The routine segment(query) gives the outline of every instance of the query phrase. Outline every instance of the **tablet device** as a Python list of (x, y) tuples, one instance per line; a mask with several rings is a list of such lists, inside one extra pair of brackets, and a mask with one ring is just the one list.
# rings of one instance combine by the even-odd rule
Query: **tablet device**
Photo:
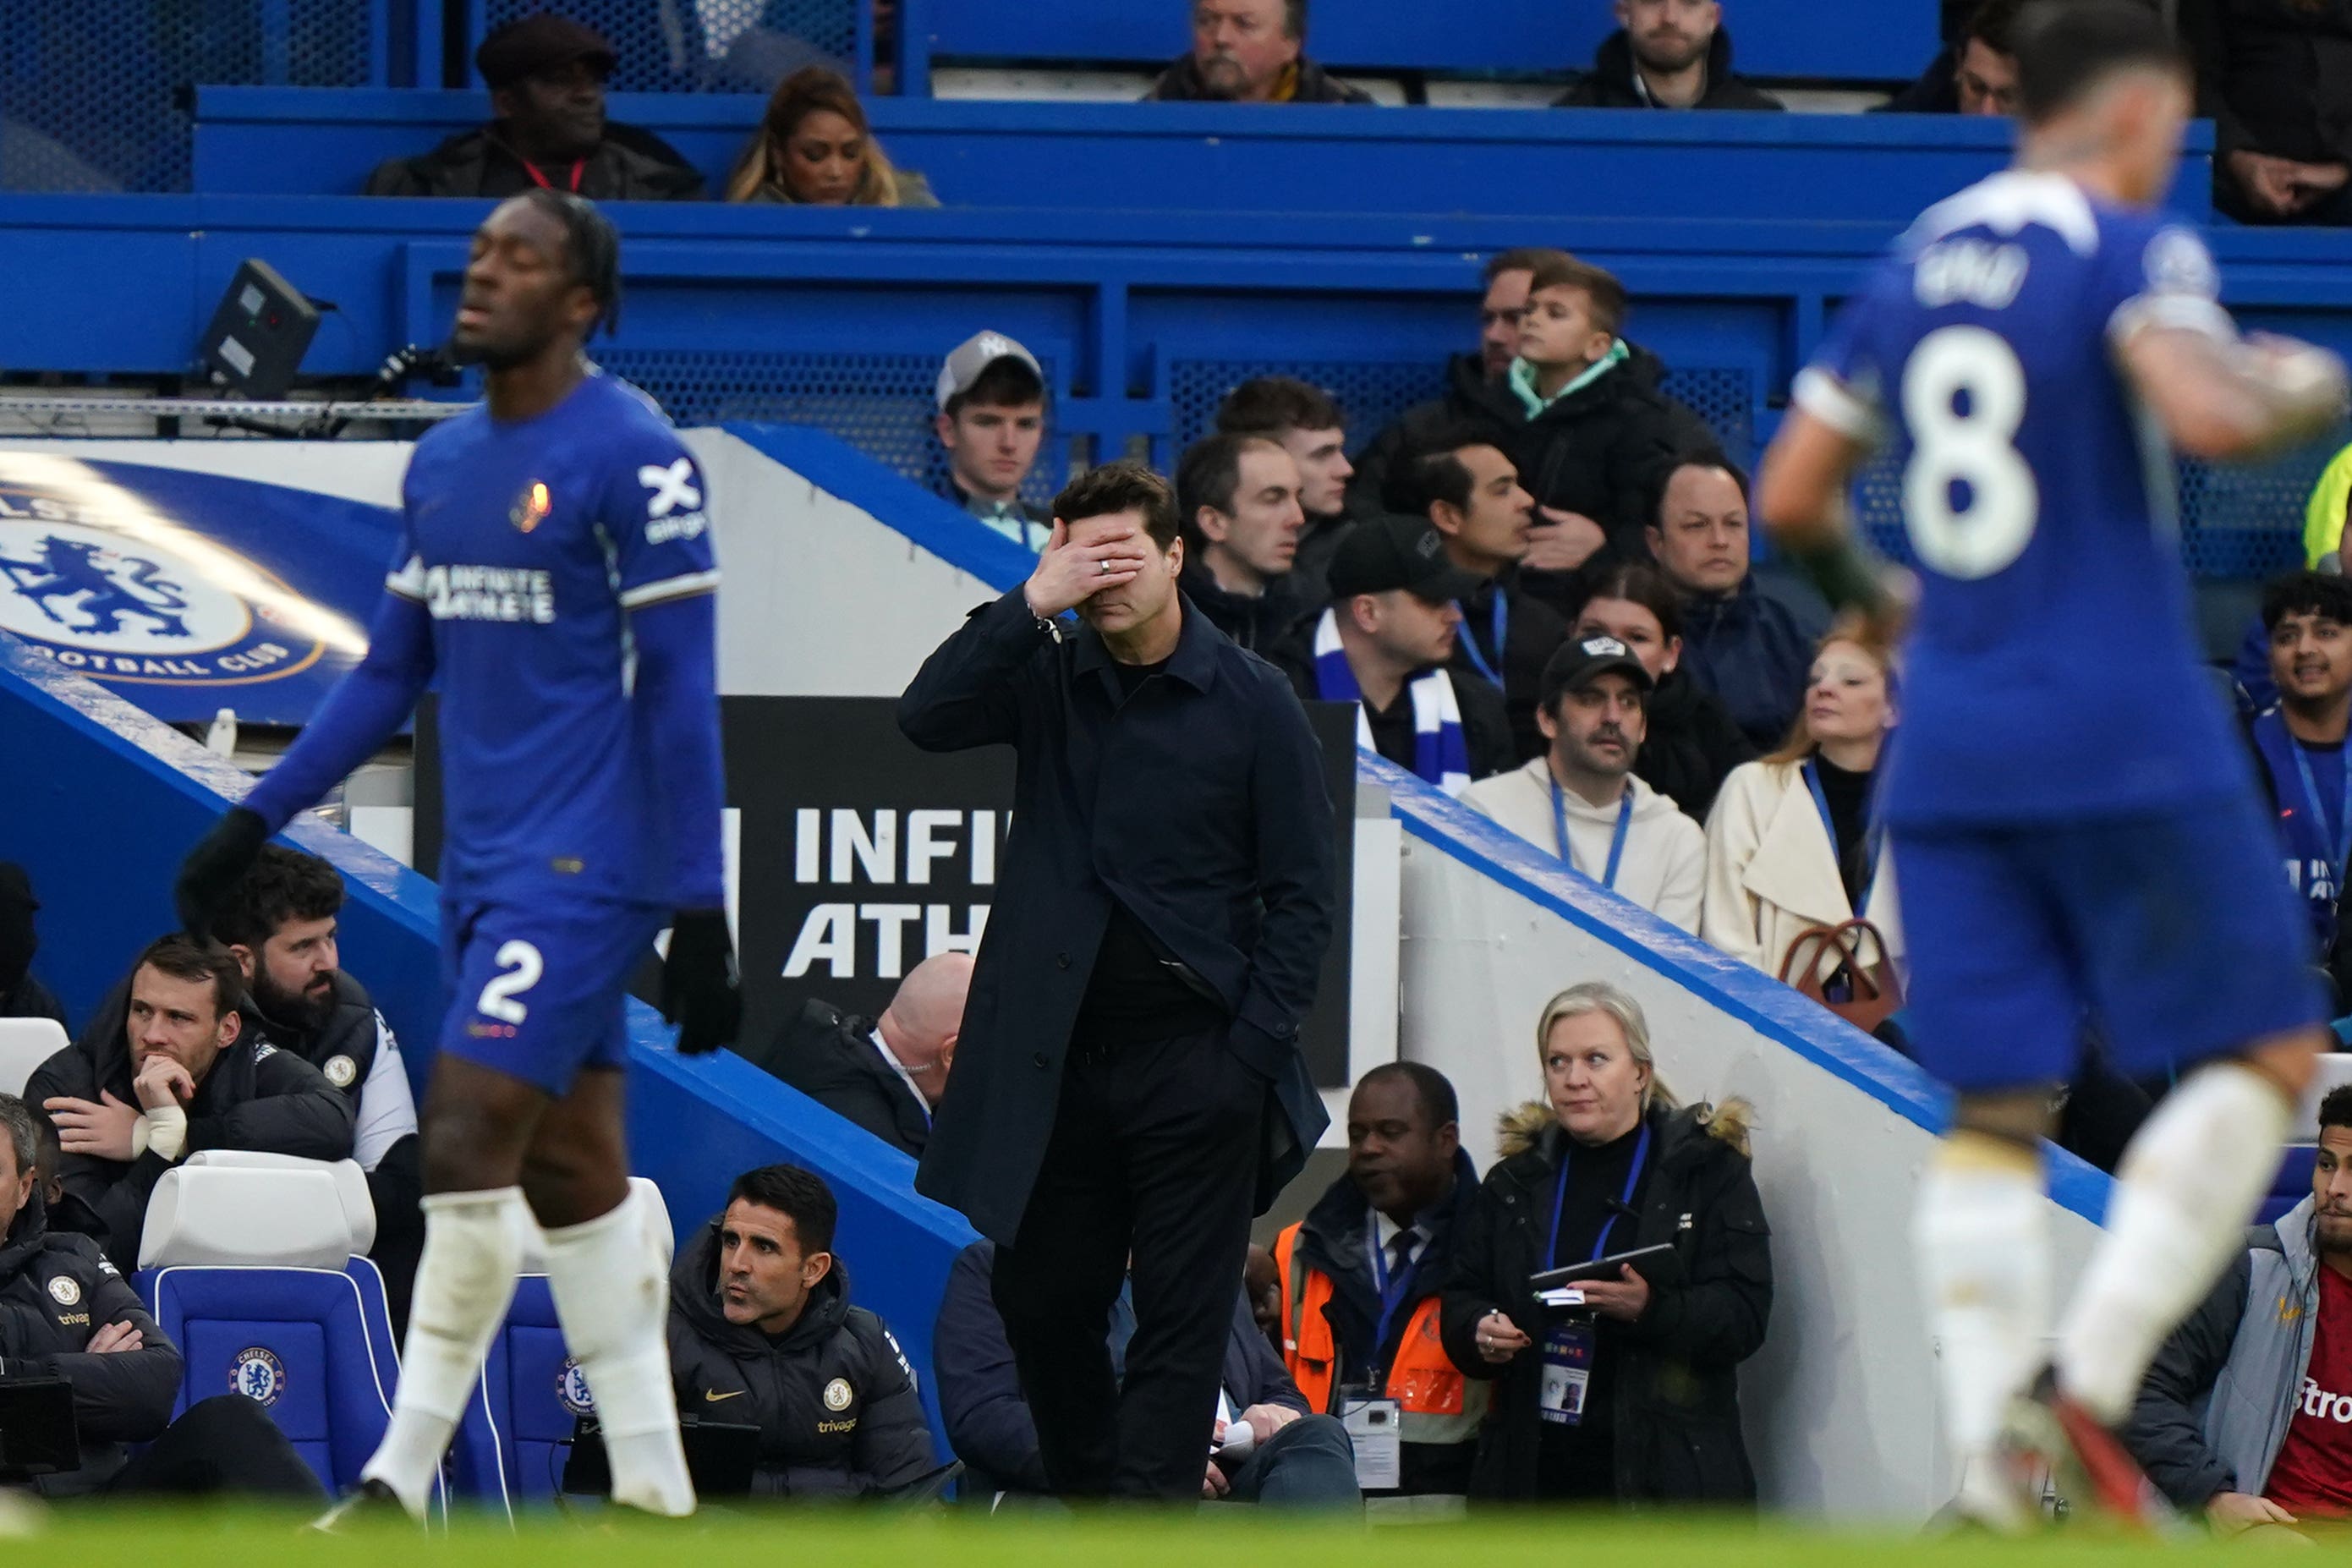
[[(751, 1492), (759, 1455), (760, 1428), (752, 1424), (707, 1422), (689, 1416), (680, 1422), (680, 1435), (688, 1471), (698, 1497), (743, 1497)], [(611, 1489), (609, 1461), (599, 1426), (592, 1417), (578, 1420), (562, 1477), (561, 1490), (569, 1495), (609, 1495)]]
[(63, 1377), (47, 1376), (0, 1377), (0, 1477), (26, 1477), (68, 1472), (80, 1468), (82, 1461), (70, 1382)]
[(1622, 1267), (1629, 1266), (1654, 1289), (1679, 1287), (1685, 1277), (1679, 1254), (1672, 1244), (1659, 1244), (1535, 1274), (1530, 1279), (1531, 1287), (1539, 1291), (1591, 1281), (1616, 1280)]

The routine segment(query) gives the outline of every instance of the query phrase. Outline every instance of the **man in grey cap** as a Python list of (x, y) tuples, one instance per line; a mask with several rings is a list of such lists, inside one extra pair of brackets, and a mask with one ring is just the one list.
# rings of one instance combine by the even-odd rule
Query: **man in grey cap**
[(993, 330), (981, 331), (956, 347), (945, 359), (937, 382), (935, 431), (949, 460), (949, 472), (940, 483), (940, 494), (995, 531), (1035, 552), (1043, 552), (1051, 532), (1051, 513), (1024, 500), (1020, 493), (1037, 460), (1045, 426), (1045, 384), (1040, 362), (1019, 342)]
[(1489, 682), (1446, 668), (1463, 619), (1456, 602), (1478, 587), (1480, 580), (1453, 564), (1433, 525), (1423, 519), (1391, 515), (1365, 520), (1349, 531), (1331, 558), (1328, 575), (1332, 602), (1305, 636), (1274, 657), (1303, 699), (1359, 702), (1359, 748), (1375, 752), (1450, 795), (1459, 795), (1472, 782), (1512, 766), (1517, 761), (1500, 691)]
[(611, 45), (593, 28), (560, 15), (542, 12), (497, 27), (484, 38), (475, 57), (497, 117), (486, 125), (453, 136), (426, 154), (385, 162), (369, 176), (364, 193), (377, 195), (507, 197), (538, 186), (570, 192), (595, 200), (695, 200), (704, 195), (704, 177), (673, 147), (647, 131), (606, 121), (605, 83), (618, 59)]
[(1700, 826), (1633, 773), (1646, 732), (1646, 705), (1655, 682), (1628, 645), (1604, 634), (1562, 645), (1543, 669), (1537, 718), (1549, 751), (1518, 769), (1475, 784), (1461, 796), (1464, 803), (1595, 881), (1685, 931), (1696, 931), (1705, 883), (1706, 847)]

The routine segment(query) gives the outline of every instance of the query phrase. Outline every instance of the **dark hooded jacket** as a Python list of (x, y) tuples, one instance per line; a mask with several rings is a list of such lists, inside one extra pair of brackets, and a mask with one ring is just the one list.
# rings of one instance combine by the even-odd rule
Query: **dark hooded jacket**
[[(369, 175), (362, 193), (369, 195), (503, 198), (526, 192), (536, 185), (523, 159), (501, 140), (495, 121), (449, 137), (427, 153), (382, 163)], [(577, 193), (593, 201), (700, 199), (705, 195), (704, 176), (665, 140), (641, 128), (607, 121), (603, 140), (582, 163)], [(568, 184), (569, 168), (541, 170), (560, 189)]]
[[(1389, 1338), (1374, 1347), (1381, 1302), (1372, 1287), (1366, 1247), (1369, 1210), (1361, 1190), (1345, 1174), (1333, 1183), (1301, 1223), (1296, 1261), (1329, 1278), (1333, 1292), (1324, 1311), (1341, 1355), (1333, 1391), (1354, 1385), (1385, 1386), (1406, 1330), (1423, 1300), (1440, 1293), (1451, 1275), (1454, 1257), (1480, 1191), (1475, 1166), (1466, 1152), (1457, 1149), (1454, 1188), (1439, 1211), (1442, 1216), (1413, 1265), (1410, 1285), (1391, 1318)], [(1401, 1447), (1401, 1496), (1464, 1495), (1468, 1491), (1475, 1447), (1472, 1444), (1403, 1443)]]
[[(1559, 610), (1523, 586), (1521, 571), (1512, 566), (1460, 604), (1465, 619), (1457, 633), (1449, 668), (1500, 692), (1509, 724), (1516, 761), (1524, 762), (1542, 753), (1547, 745), (1537, 721), (1543, 668), (1568, 638), (1570, 629)], [(1493, 636), (1498, 597), (1507, 608), (1507, 631), (1498, 663)], [(1490, 677), (1497, 673), (1502, 679), (1498, 688)]]
[(691, 1240), (673, 1268), (667, 1340), (679, 1414), (760, 1426), (755, 1496), (847, 1499), (887, 1495), (924, 1479), (935, 1467), (931, 1439), (912, 1370), (881, 1318), (849, 1303), (849, 1279), (838, 1257), (809, 1298), (799, 1319), (779, 1337), (726, 1321), (718, 1293), (719, 1219), (715, 1218)]
[(932, 1111), (881, 1056), (873, 1037), (877, 1021), (861, 1016), (839, 1014), (821, 1001), (811, 1001), (798, 1017), (779, 1032), (777, 1047), (761, 1065), (824, 1107), (903, 1152), (919, 1159), (929, 1141)]
[(1187, 598), (1213, 625), (1239, 647), (1268, 657), (1310, 610), (1294, 597), (1289, 576), (1272, 580), (1263, 594), (1254, 596), (1233, 593), (1221, 588), (1205, 564), (1194, 558), (1187, 558), (1179, 584)]
[(1686, 815), (1704, 825), (1723, 781), (1733, 769), (1762, 754), (1717, 697), (1698, 686), (1679, 668), (1668, 672), (1646, 701), (1646, 735), (1639, 751), (1633, 773), (1659, 793), (1672, 799)]
[[(1666, 107), (1655, 103), (1638, 84), (1629, 37), (1622, 27), (1604, 39), (1596, 52), (1593, 67), (1555, 100), (1554, 106), (1638, 109)], [(1718, 26), (1711, 42), (1706, 67), (1706, 88), (1695, 108), (1707, 110), (1785, 110), (1784, 103), (1734, 74), (1729, 29)]]
[[(257, 1031), (243, 1031), (218, 1057), (187, 1107), (188, 1127), (181, 1158), (209, 1148), (258, 1151), (326, 1161), (345, 1160), (353, 1150), (353, 1102), (301, 1057), (266, 1043)], [(66, 1193), (93, 1215), (106, 1256), (121, 1270), (135, 1269), (149, 1198), (172, 1163), (152, 1150), (127, 1162), (68, 1152), (58, 1170)], [(97, 1101), (105, 1091), (135, 1107), (135, 1069), (125, 1030), (129, 984), (127, 978), (109, 996), (72, 1047), (41, 1065), (26, 1088), (27, 1104), (62, 1096)]]
[[(1295, 89), (1286, 102), (1300, 103), (1370, 105), (1374, 101), (1367, 92), (1332, 78), (1320, 67), (1302, 55), (1297, 61)], [(1145, 97), (1145, 101), (1223, 101), (1205, 92), (1196, 58), (1189, 52), (1172, 62), (1160, 76)]]
[(1752, 572), (1729, 596), (1692, 598), (1685, 604), (1681, 671), (1703, 690), (1712, 692), (1759, 752), (1782, 745), (1798, 714), (1819, 639), (1827, 631), (1828, 618), (1761, 589)]
[[(121, 1275), (89, 1237), (48, 1231), (38, 1187), (0, 1242), (0, 1377), (56, 1376), (69, 1382), (84, 1463), (78, 1470), (37, 1479), (37, 1489), (46, 1497), (73, 1497), (100, 1490), (128, 1462), (124, 1445), (153, 1441), (169, 1425), (183, 1377), (183, 1358)], [(127, 1321), (140, 1331), (143, 1349), (93, 1354), (85, 1349), (97, 1330)]]
[[(1769, 1235), (1747, 1152), (1748, 1107), (1736, 1100), (1720, 1108), (1651, 1109), (1646, 1117), (1655, 1143), (1638, 1196), (1634, 1232), (1611, 1243), (1612, 1252), (1672, 1243), (1681, 1255), (1685, 1284), (1657, 1289), (1644, 1316), (1636, 1323), (1601, 1322), (1597, 1354), (1620, 1358), (1613, 1375), (1614, 1496), (1620, 1502), (1753, 1503), (1757, 1486), (1741, 1432), (1736, 1370), (1763, 1344), (1772, 1296)], [(1458, 1237), (1443, 1309), (1444, 1348), (1465, 1375), (1496, 1381), (1495, 1406), (1480, 1440), (1470, 1494), (1475, 1500), (1536, 1500), (1538, 1490), (1540, 1346), (1553, 1313), (1537, 1304), (1528, 1279), (1541, 1268), (1563, 1139), (1549, 1107), (1531, 1103), (1503, 1118), (1503, 1159), (1490, 1171)], [(1498, 1309), (1537, 1342), (1500, 1366), (1486, 1362), (1475, 1346), (1475, 1323)]]

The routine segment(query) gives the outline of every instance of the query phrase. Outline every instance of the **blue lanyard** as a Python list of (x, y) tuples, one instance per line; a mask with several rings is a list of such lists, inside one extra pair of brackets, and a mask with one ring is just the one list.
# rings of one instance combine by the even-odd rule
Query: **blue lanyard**
[[(1633, 792), (1629, 780), (1622, 796), (1601, 884), (1606, 889), (1613, 890), (1618, 875), (1633, 811)], [(1562, 789), (1556, 778), (1550, 778), (1548, 772), (1554, 816), (1559, 858), (1574, 868), (1568, 834)], [(2352, 770), (2347, 770), (2347, 781), (2352, 781)]]
[(1491, 620), (1495, 652), (1494, 664), (1490, 665), (1469, 626), (1469, 611), (1457, 600), (1454, 606), (1464, 616), (1464, 626), (1460, 640), (1477, 674), (1499, 689), (1505, 684), (1497, 670), (1504, 661), (1509, 618), (1507, 596), (1498, 585), (1495, 590), (1494, 606)]
[(1387, 1271), (1385, 1249), (1380, 1242), (1377, 1219), (1368, 1219), (1368, 1238), (1374, 1280), (1381, 1305), (1372, 1349), (1375, 1363), (1385, 1345), (1395, 1313), (1407, 1299), (1420, 1260), (1417, 1255), (1391, 1282)]
[[(2344, 796), (2341, 812), (2335, 824), (2336, 849), (2333, 865), (2339, 878), (2352, 856), (2352, 752), (2347, 752), (2345, 760)], [(2324, 842), (2327, 838), (2329, 825), (2320, 800), (2315, 777), (2303, 744), (2290, 731), (2286, 742), (2294, 755), (2305, 797), (2315, 816), (2317, 832)]]
[[(1838, 862), (1841, 883), (1843, 870), (1835, 825), (1820, 778), (1815, 760), (1809, 757), (1802, 766), (1803, 775), (1830, 842), (1833, 861)], [(1875, 888), (1876, 872), (1884, 838), (1883, 830), (1874, 823), (1864, 829), (1864, 884), (1854, 912), (1857, 917), (1865, 916)], [(2347, 802), (2352, 804), (2352, 773), (2347, 773)]]
[[(1573, 1142), (1563, 1130), (1561, 1156), (1550, 1230), (1545, 1256), (1546, 1268), (1559, 1267), (1557, 1257), (1558, 1238), (1570, 1168), (1570, 1147)], [(1633, 1161), (1619, 1207), (1629, 1207), (1644, 1166), (1651, 1142), (1651, 1130), (1644, 1120)], [(1589, 1261), (1595, 1261), (1607, 1255), (1607, 1244), (1618, 1214), (1612, 1210), (1601, 1230)]]

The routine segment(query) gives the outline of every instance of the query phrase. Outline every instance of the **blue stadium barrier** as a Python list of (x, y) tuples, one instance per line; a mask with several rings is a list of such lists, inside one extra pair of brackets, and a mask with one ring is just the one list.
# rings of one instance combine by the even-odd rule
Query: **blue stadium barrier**
[[(1906, 221), (1923, 207), (2007, 163), (2014, 134), (2007, 122), (1953, 117), (1826, 115), (1645, 115), (1610, 110), (1418, 109), (1379, 113), (1304, 114), (1265, 106), (941, 101), (879, 99), (869, 109), (875, 132), (897, 165), (920, 171), (949, 206), (1277, 214), (1573, 212), (1666, 218)], [(353, 195), (378, 163), (419, 153), (489, 118), (487, 94), (418, 90), (344, 90), (228, 87), (198, 90), (194, 189), (202, 194)], [(749, 95), (634, 94), (613, 99), (613, 118), (659, 134), (702, 171), (716, 195), (759, 121), (765, 100)], [(2202, 131), (2182, 195), (2194, 211), (2210, 187), (2210, 143)]]
[[(1481, 259), (1513, 244), (1560, 244), (1616, 270), (1636, 298), (1630, 333), (1674, 367), (1666, 387), (1709, 420), (1735, 457), (1750, 457), (1772, 430), (1788, 381), (1818, 342), (1832, 310), (1898, 230), (1898, 223), (1529, 216), (1318, 217), (1303, 235), (1208, 214), (758, 208), (695, 204), (621, 205), (628, 298), (620, 337), (594, 347), (602, 363), (647, 388), (685, 425), (753, 418), (818, 425), (922, 482), (937, 461), (927, 429), (940, 355), (983, 325), (1013, 333), (1042, 357), (1055, 391), (1041, 494), (1071, 452), (1117, 453), (1139, 437), (1160, 464), (1208, 428), (1223, 393), (1255, 374), (1294, 373), (1339, 395), (1359, 441), (1438, 387), (1446, 357), (1468, 348)], [(252, 196), (115, 197), (0, 196), (0, 233), (21, 295), (45, 306), (0, 318), (0, 364), (95, 374), (183, 374), (214, 304), (243, 258), (263, 256), (311, 295), (334, 301), (305, 364), (316, 375), (368, 375), (393, 347), (445, 338), (478, 203)], [(2299, 332), (2352, 352), (2352, 265), (2337, 234), (2216, 228), (2230, 301), (2250, 326)], [(2302, 504), (2325, 452), (2252, 469), (2189, 471), (2185, 536), (2191, 567), (2214, 577), (2256, 576), (2294, 561)], [(1882, 472), (1864, 485), (1864, 520), (1895, 548), (1895, 483)]]
[[(169, 885), (184, 851), (251, 781), (189, 740), (105, 691), (23, 652), (12, 637), (0, 637), (0, 858), (24, 864), (43, 902), (41, 973), (77, 1019), (87, 1016), (137, 950), (174, 923)], [(633, 1002), (630, 1133), (634, 1168), (660, 1185), (677, 1232), (688, 1236), (719, 1210), (733, 1176), (752, 1166), (789, 1160), (823, 1174), (840, 1202), (839, 1248), (856, 1282), (856, 1300), (888, 1321), (929, 1394), (932, 1319), (954, 1254), (973, 1238), (960, 1216), (912, 1193), (913, 1162), (730, 1053), (682, 1059), (652, 1010)], [(337, 865), (352, 893), (340, 920), (342, 963), (365, 983), (404, 1043), (404, 1058), (421, 1093), (439, 1029), (436, 927), (432, 884), (355, 840), (306, 819), (285, 837)]]
[[(1446, 6), (1326, 0), (1310, 9), (1306, 52), (1327, 66), (1392, 73), (1449, 72), (1528, 77), (1584, 68), (1615, 22), (1603, 0), (1463, 0)], [(899, 0), (901, 92), (926, 93), (932, 66), (951, 59), (1040, 63), (1163, 63), (1189, 48), (1188, 7), (1179, 0)], [(1865, 5), (1822, 0), (1740, 0), (1727, 10), (1738, 68), (1745, 74), (1821, 80), (1898, 81), (1916, 77), (1938, 50), (1937, 0), (1867, 0)]]

